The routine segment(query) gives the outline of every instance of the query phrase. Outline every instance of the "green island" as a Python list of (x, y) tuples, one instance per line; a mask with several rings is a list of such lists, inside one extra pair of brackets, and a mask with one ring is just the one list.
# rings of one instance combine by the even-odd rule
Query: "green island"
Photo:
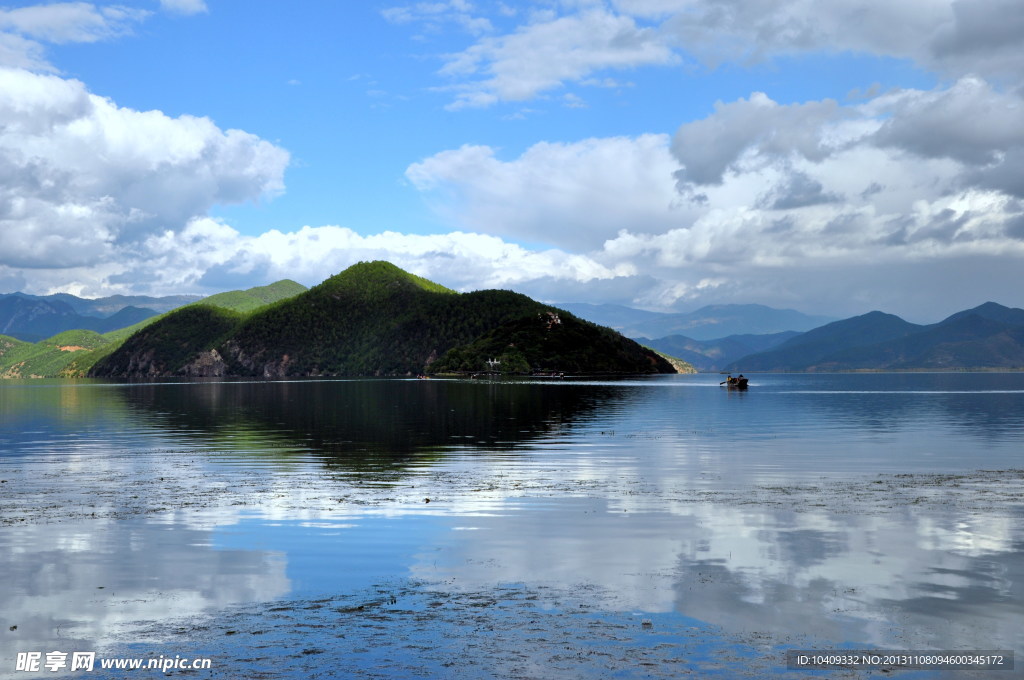
[[(221, 306), (211, 298), (167, 313), (140, 328), (124, 329), (125, 338), (102, 345), (74, 365), (74, 370), (92, 377), (266, 377), (366, 375), (381, 376), (495, 372), (506, 374), (555, 373), (588, 374), (635, 374), (693, 372), (687, 364), (675, 363), (617, 333), (511, 291), (489, 290), (459, 293), (404, 271), (392, 264), (380, 261), (359, 263), (313, 287), (248, 309), (237, 301)], [(247, 291), (224, 294), (231, 300), (245, 296)]]

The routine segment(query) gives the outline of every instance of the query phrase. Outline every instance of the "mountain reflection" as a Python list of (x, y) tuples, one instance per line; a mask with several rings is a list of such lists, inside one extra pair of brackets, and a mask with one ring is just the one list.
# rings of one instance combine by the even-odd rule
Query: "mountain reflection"
[(608, 387), (550, 386), (509, 383), (430, 380), (380, 380), (165, 384), (124, 386), (123, 394), (127, 405), (158, 420), (168, 429), (243, 447), (239, 433), (248, 433), (257, 449), (267, 439), (331, 459), (355, 463), (369, 456), (378, 462), (389, 457), (397, 463), (411, 455), (469, 447), (504, 451), (551, 433), (616, 397)]

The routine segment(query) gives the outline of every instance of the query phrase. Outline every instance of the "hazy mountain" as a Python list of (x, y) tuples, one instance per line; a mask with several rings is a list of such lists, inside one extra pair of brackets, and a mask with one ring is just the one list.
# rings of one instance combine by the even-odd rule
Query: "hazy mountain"
[(735, 335), (713, 340), (701, 341), (679, 335), (675, 335), (657, 339), (635, 338), (640, 344), (664, 353), (682, 359), (701, 372), (712, 372), (721, 370), (731, 362), (751, 354), (768, 350), (800, 334), (794, 330), (780, 333), (759, 335), (755, 334)]
[(67, 330), (77, 329), (90, 330), (101, 333), (129, 326), (156, 314), (154, 310), (134, 307), (126, 307), (107, 317), (88, 316), (77, 313), (72, 306), (52, 296), (43, 297), (29, 296), (19, 293), (0, 295), (0, 333), (26, 341), (34, 342)]
[(136, 307), (152, 310), (156, 313), (164, 313), (173, 309), (201, 300), (203, 296), (195, 295), (177, 295), (157, 297), (147, 296), (133, 296), (117, 295), (94, 299), (82, 298), (64, 293), (60, 293), (47, 296), (34, 296), (38, 299), (60, 301), (68, 305), (77, 313), (84, 316), (109, 317), (128, 307)]
[[(505, 368), (518, 365), (564, 370), (556, 362), (572, 358), (574, 370), (625, 372), (675, 372), (663, 359), (629, 340), (511, 291), (486, 290), (460, 294), (408, 273), (387, 262), (358, 263), (300, 295), (245, 315), (198, 305), (177, 310), (132, 336), (117, 350), (94, 366), (91, 376), (226, 375), (276, 377), (312, 375), (387, 375), (420, 373), (451, 349), (461, 353), (457, 359), (438, 365), (482, 371), (484, 358), (499, 358)], [(606, 340), (626, 351), (610, 356)], [(494, 347), (473, 344), (498, 338)], [(561, 341), (564, 334), (573, 342)], [(527, 323), (529, 329), (514, 326)]]
[[(117, 295), (93, 299), (82, 298), (64, 293), (42, 296), (14, 293), (0, 295), (0, 332), (32, 343), (68, 330), (91, 330), (101, 334), (130, 326), (157, 315), (205, 299), (197, 295), (178, 295), (158, 297)], [(217, 295), (245, 294), (251, 298), (247, 310), (268, 302), (256, 297), (260, 288), (254, 288), (247, 291), (235, 291)], [(292, 281), (273, 283), (274, 287), (286, 284), (297, 288), (292, 294), (304, 291), (305, 287)], [(216, 306), (225, 306), (223, 302), (215, 302)]]
[(571, 302), (569, 303), (554, 303), (558, 308), (566, 310), (579, 317), (600, 325), (608, 327), (618, 331), (629, 337), (634, 337), (628, 332), (641, 327), (645, 324), (662, 320), (673, 315), (664, 313), (642, 310), (615, 304), (598, 304)]
[(696, 340), (713, 340), (736, 335), (771, 334), (789, 331), (806, 331), (836, 320), (832, 317), (813, 316), (789, 309), (776, 309), (762, 305), (710, 305), (688, 313), (662, 313), (635, 309), (619, 305), (595, 305), (584, 303), (559, 303), (558, 306), (592, 322), (610, 327), (629, 337), (661, 338), (673, 335), (681, 335)]
[(975, 308), (954, 313), (935, 326), (940, 326), (951, 323), (963, 317), (973, 315), (1012, 326), (1024, 326), (1024, 310), (1016, 308), (1009, 308), (994, 302), (987, 302)]
[(959, 312), (936, 324), (915, 325), (894, 316), (876, 312), (833, 323), (797, 336), (769, 351), (750, 355), (732, 363), (725, 368), (734, 371), (806, 371), (871, 370), (1017, 368), (1024, 367), (1024, 310), (1009, 308), (990, 302), (970, 310)]

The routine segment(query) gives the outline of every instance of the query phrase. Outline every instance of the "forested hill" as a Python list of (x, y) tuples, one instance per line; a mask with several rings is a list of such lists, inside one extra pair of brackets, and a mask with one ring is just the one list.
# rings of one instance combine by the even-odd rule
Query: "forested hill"
[(430, 368), (437, 372), (474, 372), (487, 369), (507, 373), (525, 373), (530, 371), (578, 373), (671, 373), (676, 371), (666, 359), (611, 329), (594, 325), (564, 312), (547, 310), (502, 323), (472, 343), (451, 349)]
[[(193, 310), (180, 310), (155, 323), (94, 367), (91, 375), (126, 377), (189, 375), (282, 377), (329, 375), (397, 375), (422, 373), (448, 349), (469, 344), (505, 323), (550, 312), (571, 316), (515, 292), (495, 290), (457, 293), (385, 262), (368, 262), (355, 265), (302, 294), (239, 317), (224, 314), (201, 316)], [(647, 361), (646, 367), (609, 359), (594, 342), (614, 332), (577, 320), (586, 329), (577, 337), (585, 352), (593, 350), (591, 360), (577, 365), (587, 372), (675, 372), (661, 359)], [(525, 356), (526, 365), (532, 367), (537, 357)], [(641, 352), (655, 356), (652, 351), (640, 348)]]

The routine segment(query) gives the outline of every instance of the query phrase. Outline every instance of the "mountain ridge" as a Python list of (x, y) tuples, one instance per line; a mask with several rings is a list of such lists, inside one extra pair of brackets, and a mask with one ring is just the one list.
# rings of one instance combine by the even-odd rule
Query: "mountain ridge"
[(1024, 310), (1006, 307), (993, 302), (987, 302), (974, 308), (955, 313), (937, 323), (925, 325), (912, 324), (896, 316), (877, 311), (826, 325), (790, 339), (771, 350), (746, 356), (726, 366), (728, 371), (828, 371), (871, 370), (1024, 369)]
[(719, 371), (731, 362), (751, 354), (768, 350), (800, 334), (794, 330), (771, 334), (740, 334), (714, 340), (701, 341), (681, 335), (673, 335), (655, 339), (643, 338), (634, 338), (640, 343), (655, 350), (677, 357), (687, 362), (700, 372), (708, 372)]
[(792, 309), (779, 309), (757, 304), (733, 304), (707, 305), (688, 313), (669, 313), (635, 309), (621, 305), (580, 303), (569, 302), (555, 305), (592, 322), (613, 328), (628, 337), (658, 338), (679, 335), (698, 341), (716, 340), (736, 335), (760, 335), (791, 331), (803, 332), (836, 320), (835, 317), (808, 315)]

